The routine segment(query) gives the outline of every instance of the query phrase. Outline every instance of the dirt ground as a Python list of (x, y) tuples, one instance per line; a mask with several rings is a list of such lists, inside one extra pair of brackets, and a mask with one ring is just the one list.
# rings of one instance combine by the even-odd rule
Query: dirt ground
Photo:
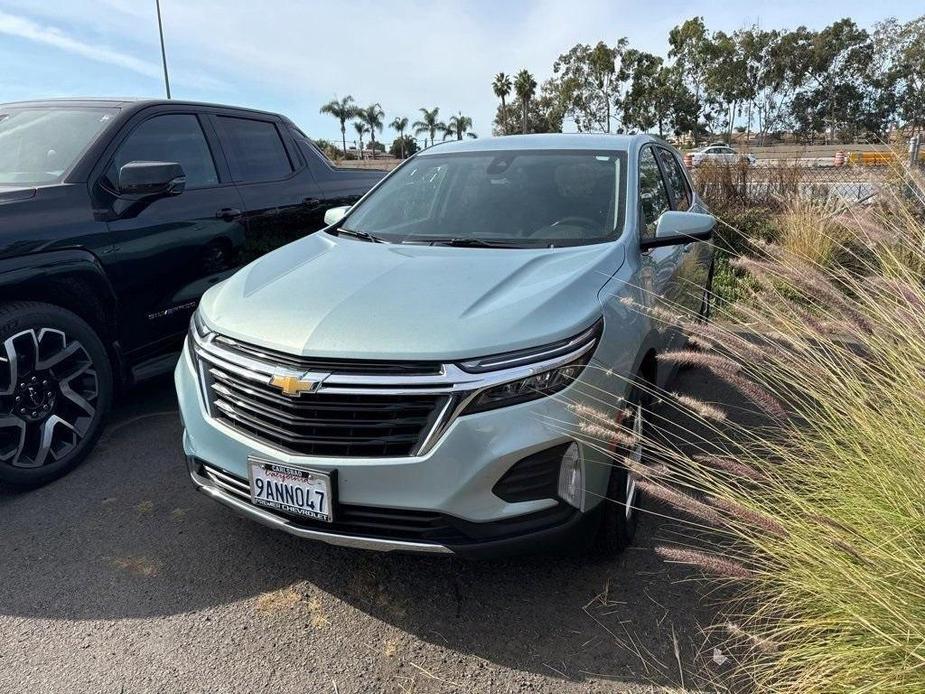
[[(659, 516), (667, 510), (649, 505), (634, 548), (609, 561), (549, 555), (480, 563), (353, 551), (302, 541), (239, 518), (195, 491), (186, 476), (171, 381), (165, 379), (137, 389), (117, 407), (115, 420), (89, 461), (69, 476), (32, 493), (0, 492), (0, 693), (151, 692), (640, 692), (712, 689), (708, 683), (726, 669), (719, 636), (707, 635), (722, 597), (709, 593), (681, 566), (663, 564), (651, 550), (657, 542), (678, 537), (682, 527)], [(677, 388), (714, 401), (729, 402), (731, 396), (701, 371), (684, 372)]]

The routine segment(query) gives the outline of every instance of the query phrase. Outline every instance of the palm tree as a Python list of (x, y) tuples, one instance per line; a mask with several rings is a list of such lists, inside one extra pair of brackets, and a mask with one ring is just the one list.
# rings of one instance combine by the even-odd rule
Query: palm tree
[(351, 119), (357, 115), (358, 107), (354, 105), (352, 96), (349, 95), (340, 100), (334, 99), (320, 108), (320, 112), (324, 114), (330, 114), (339, 120), (342, 134), (342, 140), (344, 157), (346, 158), (347, 154), (346, 139), (346, 121)]
[(358, 135), (359, 139), (359, 150), (361, 161), (363, 158), (363, 136), (369, 132), (368, 126), (363, 122), (358, 120), (353, 123), (355, 129)]
[(376, 155), (375, 143), (376, 145), (375, 134), (377, 130), (381, 132), (383, 128), (383, 119), (385, 114), (378, 102), (363, 109), (359, 109), (356, 115), (367, 127), (370, 137), (373, 159)]
[(423, 118), (413, 124), (415, 135), (425, 134), (425, 148), (427, 143), (427, 135), (429, 135), (432, 146), (435, 142), (435, 137), (438, 132), (442, 132), (446, 130), (446, 125), (438, 120), (439, 111), (439, 107), (435, 107), (430, 110), (423, 108), (420, 109)]
[(492, 85), (495, 96), (499, 98), (501, 102), (502, 122), (501, 121), (502, 130), (506, 135), (507, 129), (506, 97), (511, 93), (512, 85), (510, 77), (503, 72), (499, 72), (495, 77)]
[(462, 140), (464, 135), (474, 139), (478, 137), (475, 133), (469, 131), (472, 126), (472, 118), (462, 115), (460, 111), (459, 115), (455, 115), (450, 118), (444, 130), (444, 140), (454, 136), (458, 140)]
[(405, 159), (405, 147), (404, 132), (407, 128), (409, 124), (409, 119), (406, 117), (397, 117), (391, 122), (390, 127), (397, 131), (399, 135), (401, 158)]
[(514, 88), (515, 92), (522, 102), (522, 133), (527, 134), (527, 119), (529, 100), (534, 96), (537, 84), (531, 73), (528, 70), (524, 69), (517, 74), (514, 84)]

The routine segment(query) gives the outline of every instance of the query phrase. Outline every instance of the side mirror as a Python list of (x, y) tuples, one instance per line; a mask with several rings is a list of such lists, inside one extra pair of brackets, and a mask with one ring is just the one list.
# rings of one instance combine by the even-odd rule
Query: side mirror
[(704, 241), (711, 238), (717, 220), (711, 215), (691, 212), (667, 211), (660, 216), (657, 223), (655, 236), (653, 238), (643, 239), (640, 244), (642, 250), (647, 250), (653, 248), (690, 243), (694, 241)]
[(341, 206), (339, 207), (334, 207), (327, 210), (324, 215), (324, 222), (325, 226), (331, 226), (338, 223), (346, 214), (349, 210), (351, 206)]
[(175, 162), (133, 161), (122, 166), (119, 171), (118, 189), (120, 193), (128, 195), (149, 196), (163, 196), (178, 195), (184, 191), (186, 182), (185, 174), (181, 165)]

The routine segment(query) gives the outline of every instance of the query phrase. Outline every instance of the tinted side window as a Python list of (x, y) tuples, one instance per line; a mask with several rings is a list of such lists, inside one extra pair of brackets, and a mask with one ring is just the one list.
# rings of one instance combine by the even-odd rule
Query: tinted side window
[(656, 223), (660, 215), (671, 207), (658, 164), (651, 147), (647, 147), (640, 153), (639, 166), (639, 188), (643, 227), (640, 233), (643, 238), (650, 238), (654, 236)]
[(182, 166), (185, 174), (187, 188), (199, 188), (215, 185), (219, 182), (211, 152), (197, 117), (191, 114), (166, 114), (147, 119), (133, 131), (117, 150), (107, 175), (111, 184), (118, 182), (118, 172), (122, 165), (134, 161), (153, 161), (176, 162)]
[(218, 117), (230, 159), (229, 163), (232, 175), (236, 182), (252, 182), (276, 180), (287, 177), (292, 172), (293, 168), (275, 123), (242, 118), (221, 116)]
[(692, 204), (690, 191), (687, 180), (683, 173), (677, 160), (672, 153), (667, 150), (659, 148), (657, 151), (665, 173), (666, 182), (672, 193), (675, 204), (674, 209), (678, 210), (687, 211)]

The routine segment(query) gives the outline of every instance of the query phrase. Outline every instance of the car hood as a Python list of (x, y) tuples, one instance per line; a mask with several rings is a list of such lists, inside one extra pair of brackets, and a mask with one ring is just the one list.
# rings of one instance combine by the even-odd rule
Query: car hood
[(205, 294), (201, 303), (201, 316), (210, 328), (235, 339), (297, 355), (344, 358), (453, 360), (531, 347), (572, 336), (601, 316), (597, 292), (622, 265), (624, 253), (620, 242), (554, 249), (493, 249), (402, 245), (370, 243), (320, 232), (264, 256)]

